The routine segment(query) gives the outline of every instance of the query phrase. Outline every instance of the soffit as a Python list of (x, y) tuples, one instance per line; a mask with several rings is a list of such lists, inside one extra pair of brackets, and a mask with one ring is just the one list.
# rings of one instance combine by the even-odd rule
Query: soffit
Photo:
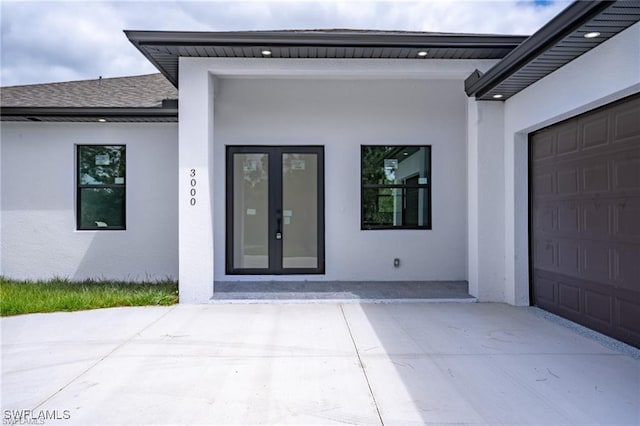
[[(501, 61), (483, 75), (476, 73), (468, 78), (465, 84), (467, 94), (479, 100), (496, 100), (494, 96), (501, 96), (500, 100), (505, 100), (519, 92), (636, 23), (640, 20), (640, 1), (578, 1), (572, 4), (546, 25), (510, 53)], [(600, 35), (594, 38), (585, 38), (583, 35), (597, 31)]]
[[(343, 30), (319, 30), (314, 31), (286, 31), (230, 32), (226, 33), (214, 32), (124, 31), (128, 38), (165, 76), (173, 85), (178, 86), (178, 67), (179, 57), (250, 58), (259, 58), (266, 61), (277, 58), (294, 59), (411, 59), (419, 60), (432, 59), (501, 59), (526, 39), (520, 36), (476, 35), (437, 33), (361, 31)], [(419, 51), (429, 52), (424, 58), (418, 55)], [(269, 50), (272, 54), (265, 58), (263, 50)]]

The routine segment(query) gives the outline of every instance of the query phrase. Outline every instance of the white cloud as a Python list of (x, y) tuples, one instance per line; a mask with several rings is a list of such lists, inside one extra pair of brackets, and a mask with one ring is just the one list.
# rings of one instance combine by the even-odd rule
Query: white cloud
[(547, 22), (569, 3), (564, 0), (541, 6), (529, 1), (322, 1), (255, 1), (160, 1), (72, 2), (0, 1), (0, 9), (2, 32), (0, 85), (9, 85), (71, 80), (141, 74), (155, 72), (155, 68), (129, 43), (122, 31), (126, 29), (146, 30), (221, 31), (289, 29), (340, 28), (506, 34), (531, 34)]

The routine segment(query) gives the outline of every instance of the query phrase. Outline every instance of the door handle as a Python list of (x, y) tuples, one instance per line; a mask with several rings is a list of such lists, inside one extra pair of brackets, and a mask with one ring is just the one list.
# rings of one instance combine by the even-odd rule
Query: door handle
[(276, 234), (275, 236), (277, 240), (281, 240), (282, 238), (281, 226), (282, 220), (281, 218), (277, 218), (277, 225)]

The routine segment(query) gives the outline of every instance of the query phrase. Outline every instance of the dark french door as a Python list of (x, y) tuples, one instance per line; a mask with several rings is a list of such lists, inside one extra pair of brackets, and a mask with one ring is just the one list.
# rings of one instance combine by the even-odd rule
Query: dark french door
[(324, 274), (324, 172), (323, 147), (311, 146), (296, 147), (292, 146), (267, 147), (262, 146), (228, 146), (227, 150), (226, 261), (226, 273), (231, 274), (252, 274), (256, 275), (287, 274)]

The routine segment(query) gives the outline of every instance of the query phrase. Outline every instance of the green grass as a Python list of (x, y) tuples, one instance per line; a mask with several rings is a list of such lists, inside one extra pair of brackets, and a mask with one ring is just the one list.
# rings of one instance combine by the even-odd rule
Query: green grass
[(5, 316), (43, 312), (72, 311), (124, 306), (170, 305), (178, 303), (178, 287), (177, 282), (169, 280), (154, 282), (136, 283), (101, 280), (87, 280), (79, 282), (75, 282), (64, 279), (54, 279), (46, 281), (25, 281), (11, 280), (0, 276), (0, 315)]

